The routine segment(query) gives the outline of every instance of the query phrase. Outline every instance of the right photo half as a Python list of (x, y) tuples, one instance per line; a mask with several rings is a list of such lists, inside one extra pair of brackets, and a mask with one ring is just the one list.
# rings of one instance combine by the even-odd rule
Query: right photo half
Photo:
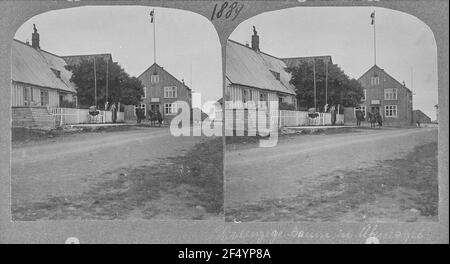
[(433, 33), (426, 24), (414, 16), (394, 10), (373, 7), (299, 7), (264, 13), (242, 22), (229, 37), (226, 50), (226, 86), (224, 96), (219, 102), (223, 108), (226, 135), (224, 200), (226, 222), (438, 222), (438, 103), (437, 48)]

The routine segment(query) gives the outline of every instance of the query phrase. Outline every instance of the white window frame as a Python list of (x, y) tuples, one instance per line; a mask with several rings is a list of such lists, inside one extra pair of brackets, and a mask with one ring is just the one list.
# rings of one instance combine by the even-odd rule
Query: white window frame
[[(263, 109), (267, 109), (268, 108), (268, 104), (269, 96), (268, 92), (260, 92), (259, 95), (259, 107)], [(263, 97), (265, 98), (262, 98)]]
[(144, 96), (141, 98), (146, 99), (147, 97), (147, 87), (144, 86), (143, 88), (144, 92)]
[(377, 85), (379, 85), (380, 81), (380, 77), (378, 76), (372, 76), (371, 79), (371, 84), (372, 86)]
[(23, 97), (24, 105), (27, 106), (31, 105), (32, 100), (31, 99), (32, 89), (30, 88), (32, 87), (26, 86), (24, 87), (23, 88)]
[(242, 102), (245, 103), (246, 103), (248, 94), (248, 90), (246, 89), (242, 89)]
[[(367, 110), (366, 106), (363, 105), (363, 106), (358, 107), (361, 109), (359, 110), (362, 110), (364, 114), (364, 118), (368, 117), (365, 115), (367, 115), (366, 108)], [(354, 114), (356, 118), (356, 110), (358, 109), (354, 108)]]
[(363, 98), (360, 100), (365, 101), (367, 100), (367, 89), (363, 89)]
[(164, 98), (177, 98), (177, 87), (175, 86), (165, 86), (164, 89)]
[(385, 89), (384, 90), (384, 100), (397, 100), (397, 88), (387, 88)]
[(165, 115), (176, 115), (177, 113), (178, 108), (177, 107), (176, 103), (165, 103), (164, 106), (164, 111)]
[(151, 76), (151, 83), (154, 84), (159, 83), (160, 79), (158, 74), (154, 74), (152, 75)]
[[(40, 102), (41, 106), (48, 106), (49, 104), (49, 91), (45, 89), (40, 89)], [(46, 94), (46, 105), (43, 99), (44, 97), (41, 95)]]
[[(144, 116), (147, 116), (147, 107), (145, 106), (148, 106), (144, 103), (141, 103), (140, 106), (143, 107), (144, 107)], [(133, 113), (135, 117), (136, 115), (136, 105), (134, 105), (134, 109)]]
[(397, 105), (385, 105), (384, 107), (384, 111), (385, 117), (391, 117), (396, 118), (398, 116), (398, 112)]

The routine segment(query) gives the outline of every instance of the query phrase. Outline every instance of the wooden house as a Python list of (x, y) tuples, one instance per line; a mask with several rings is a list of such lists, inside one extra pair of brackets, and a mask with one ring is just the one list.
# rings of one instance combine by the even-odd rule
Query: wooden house
[(62, 57), (41, 49), (39, 42), (39, 35), (35, 26), (32, 36), (32, 44), (25, 43), (18, 40), (13, 40), (12, 47), (12, 65), (11, 88), (12, 123), (13, 127), (31, 127), (52, 128), (54, 122), (47, 109), (49, 107), (58, 107), (65, 102), (76, 102), (76, 88), (74, 84), (70, 82), (71, 74), (65, 67), (67, 63)]
[[(148, 110), (152, 110), (154, 112), (159, 111), (162, 115), (164, 123), (168, 124), (178, 113), (178, 108), (175, 101), (184, 101), (188, 104), (190, 109), (192, 109), (192, 90), (184, 82), (179, 80), (161, 66), (155, 63), (138, 76), (138, 78), (142, 83), (144, 87), (144, 95), (142, 98), (140, 106), (144, 108), (146, 116), (148, 115)], [(126, 119), (135, 119), (135, 106), (128, 106), (126, 111)]]
[(364, 96), (360, 105), (363, 112), (367, 115), (367, 112), (374, 112), (378, 111), (382, 116), (385, 124), (394, 126), (401, 125), (411, 125), (413, 122), (413, 105), (412, 92), (405, 84), (398, 81), (390, 75), (383, 69), (376, 65), (374, 65), (358, 79), (358, 80), (364, 88)]
[(226, 81), (225, 100), (232, 103), (237, 107), (242, 101), (244, 109), (247, 102), (253, 101), (258, 109), (264, 109), (269, 117), (273, 115), (277, 115), (278, 109), (270, 109), (269, 104), (270, 101), (284, 102), (296, 106), (296, 95), (294, 86), (290, 84), (291, 76), (286, 70), (287, 66), (285, 62), (281, 59), (263, 52), (259, 48), (259, 37), (255, 29), (252, 38), (251, 47), (232, 40), (228, 40), (226, 54)]

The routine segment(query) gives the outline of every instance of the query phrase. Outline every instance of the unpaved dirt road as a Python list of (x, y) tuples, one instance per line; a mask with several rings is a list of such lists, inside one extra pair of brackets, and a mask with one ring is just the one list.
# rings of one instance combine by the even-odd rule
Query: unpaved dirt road
[(44, 199), (48, 196), (55, 196), (80, 194), (87, 190), (96, 182), (101, 181), (100, 176), (106, 172), (124, 168), (136, 168), (142, 165), (150, 165), (163, 158), (180, 155), (199, 142), (200, 137), (175, 137), (171, 136), (168, 128), (155, 128), (141, 127), (129, 131), (82, 133), (62, 138), (56, 138), (52, 142), (46, 141), (14, 147), (12, 148), (11, 175), (12, 201), (18, 203), (35, 201)]
[(326, 135), (302, 135), (281, 139), (276, 147), (270, 148), (241, 148), (233, 146), (227, 146), (225, 166), (225, 207), (235, 209), (247, 204), (255, 204), (259, 202), (294, 197), (300, 193), (316, 194), (320, 197), (321, 191), (318, 186), (331, 182), (340, 175), (330, 175), (338, 171), (351, 171), (362, 170), (362, 178), (364, 174), (364, 169), (374, 166), (379, 162), (392, 160), (404, 157), (416, 147), (437, 141), (437, 128), (418, 128), (402, 129), (384, 128), (382, 129), (363, 129), (349, 133)]

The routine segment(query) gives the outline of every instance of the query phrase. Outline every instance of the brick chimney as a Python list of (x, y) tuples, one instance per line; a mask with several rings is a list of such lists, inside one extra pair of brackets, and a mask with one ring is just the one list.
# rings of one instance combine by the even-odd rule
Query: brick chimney
[(253, 26), (253, 33), (251, 41), (251, 48), (256, 51), (258, 52), (260, 51), (259, 46), (259, 35), (258, 37), (257, 32), (255, 26)]
[(40, 49), (40, 46), (39, 41), (40, 43), (39, 37), (39, 33), (37, 33), (37, 30), (35, 24), (33, 24), (33, 27), (34, 33), (32, 33), (32, 47), (36, 49)]

